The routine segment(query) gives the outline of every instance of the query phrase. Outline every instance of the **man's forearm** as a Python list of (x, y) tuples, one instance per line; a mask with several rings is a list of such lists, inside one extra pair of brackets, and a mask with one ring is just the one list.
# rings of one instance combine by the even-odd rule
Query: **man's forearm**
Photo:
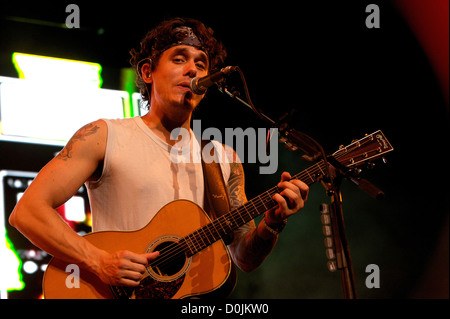
[(254, 270), (263, 262), (273, 249), (276, 243), (278, 236), (268, 231), (262, 220), (256, 228), (253, 221), (238, 229), (235, 233), (233, 242), (229, 246), (231, 254), (236, 265), (242, 270), (246, 272)]
[(11, 225), (15, 227), (38, 247), (44, 250), (53, 256), (71, 263), (76, 263), (82, 267), (92, 270), (95, 259), (97, 259), (93, 257), (102, 251), (88, 242), (88, 241), (77, 234), (59, 217), (55, 210), (48, 206), (40, 203), (36, 201), (37, 204), (33, 205), (20, 201), (15, 208), (10, 218)]

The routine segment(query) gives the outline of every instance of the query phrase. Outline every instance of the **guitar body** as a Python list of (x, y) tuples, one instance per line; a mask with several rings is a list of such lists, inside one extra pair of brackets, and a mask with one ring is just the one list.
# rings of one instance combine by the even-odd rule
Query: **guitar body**
[[(67, 263), (55, 258), (51, 260), (45, 273), (43, 283), (44, 297), (50, 299), (107, 299), (120, 297), (141, 298), (175, 299), (209, 293), (214, 291), (225, 283), (230, 275), (233, 267), (228, 250), (221, 239), (190, 257), (183, 256), (167, 266), (148, 267), (139, 287), (135, 288), (123, 288), (113, 287), (104, 283), (96, 276), (80, 267), (74, 269)], [(127, 250), (137, 253), (141, 253), (177, 248), (177, 241), (212, 221), (207, 214), (195, 203), (185, 200), (179, 200), (170, 203), (163, 207), (155, 216), (150, 223), (140, 230), (127, 232), (115, 231), (106, 231), (90, 233), (85, 236), (88, 241), (100, 248), (111, 253), (120, 250)], [(76, 276), (79, 270), (79, 278)]]

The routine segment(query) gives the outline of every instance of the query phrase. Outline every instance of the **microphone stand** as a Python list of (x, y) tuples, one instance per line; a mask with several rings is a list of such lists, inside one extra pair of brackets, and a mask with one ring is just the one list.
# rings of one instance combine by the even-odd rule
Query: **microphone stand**
[(343, 293), (345, 299), (357, 299), (357, 294), (354, 274), (348, 241), (345, 231), (342, 204), (342, 195), (340, 189), (340, 185), (343, 177), (347, 178), (353, 182), (373, 197), (378, 199), (382, 198), (383, 192), (366, 180), (355, 176), (355, 172), (341, 164), (332, 156), (327, 157), (322, 146), (312, 138), (306, 134), (292, 128), (288, 123), (293, 112), (288, 113), (281, 117), (278, 121), (274, 121), (253, 105), (248, 90), (244, 75), (238, 66), (236, 69), (239, 73), (244, 86), (247, 102), (240, 98), (240, 93), (233, 88), (230, 92), (224, 80), (217, 84), (219, 91), (238, 101), (251, 109), (257, 116), (270, 125), (270, 127), (278, 129), (280, 143), (284, 144), (291, 151), (301, 150), (305, 153), (302, 158), (308, 161), (316, 161), (323, 160), (328, 172), (319, 179), (331, 200), (329, 207), (331, 218), (334, 244), (336, 256), (336, 266), (341, 272), (341, 277)]
[[(280, 135), (282, 144), (286, 139), (291, 145), (289, 149), (297, 148), (302, 150), (305, 154), (302, 158), (309, 161), (314, 161), (323, 160), (328, 170), (327, 174), (319, 179), (331, 200), (329, 207), (331, 219), (334, 248), (335, 252), (337, 269), (341, 271), (341, 279), (344, 299), (356, 299), (357, 295), (356, 286), (349, 245), (345, 230), (342, 205), (342, 196), (340, 188), (342, 177), (351, 175), (347, 169), (343, 170), (340, 169), (342, 165), (332, 156), (327, 157), (321, 145), (309, 136), (290, 127), (286, 122), (282, 121), (279, 125)], [(336, 163), (340, 165), (336, 169)]]
[(327, 256), (330, 260), (334, 258), (337, 260), (331, 262), (332, 267), (327, 268), (333, 272), (340, 269), (341, 275), (341, 280), (344, 299), (356, 299), (357, 297), (356, 285), (355, 280), (349, 245), (345, 230), (344, 219), (342, 205), (342, 196), (340, 186), (343, 176), (340, 172), (335, 170), (335, 177), (331, 179), (323, 178), (321, 182), (331, 200), (330, 206), (328, 204), (332, 231), (331, 231), (333, 242), (335, 256)]

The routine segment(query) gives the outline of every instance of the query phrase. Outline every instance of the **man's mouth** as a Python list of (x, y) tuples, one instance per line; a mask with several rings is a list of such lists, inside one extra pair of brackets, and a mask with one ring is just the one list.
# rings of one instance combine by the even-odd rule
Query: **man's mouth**
[(190, 82), (188, 81), (183, 81), (177, 84), (178, 88), (179, 87), (188, 89), (189, 91), (191, 90), (190, 86)]

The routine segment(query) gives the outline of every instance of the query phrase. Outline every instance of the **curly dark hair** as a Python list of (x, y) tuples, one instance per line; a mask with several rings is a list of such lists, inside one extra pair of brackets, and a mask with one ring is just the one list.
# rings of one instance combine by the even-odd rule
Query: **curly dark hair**
[(190, 27), (201, 42), (202, 48), (207, 54), (209, 58), (209, 63), (208, 72), (214, 72), (223, 64), (227, 54), (223, 45), (213, 37), (213, 30), (197, 20), (189, 18), (174, 18), (163, 22), (147, 33), (147, 34), (141, 41), (139, 50), (132, 49), (130, 52), (131, 56), (130, 63), (135, 70), (137, 75), (136, 80), (136, 84), (139, 89), (143, 100), (149, 102), (150, 100), (149, 92), (151, 91), (151, 85), (144, 82), (140, 74), (140, 68), (143, 62), (150, 58), (152, 70), (157, 67), (161, 53), (165, 50), (172, 44), (179, 40), (174, 29), (183, 26)]

